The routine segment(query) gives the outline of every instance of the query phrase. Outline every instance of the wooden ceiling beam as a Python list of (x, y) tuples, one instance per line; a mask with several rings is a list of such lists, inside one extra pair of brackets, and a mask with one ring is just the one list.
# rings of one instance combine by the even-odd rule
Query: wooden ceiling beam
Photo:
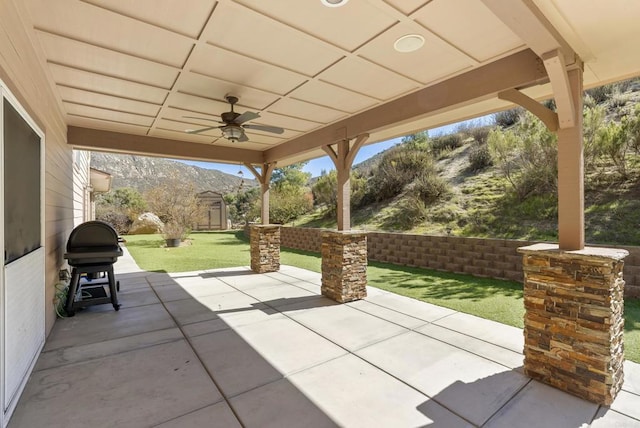
[(548, 75), (540, 58), (532, 51), (527, 49), (429, 87), (417, 91), (380, 106), (373, 108), (288, 141), (265, 151), (264, 163), (286, 159), (342, 140), (355, 138), (359, 135), (369, 133), (450, 109), (476, 100), (496, 97), (499, 92), (515, 88), (520, 89), (539, 84), (548, 82)]
[(131, 134), (127, 134), (101, 130), (69, 126), (67, 130), (67, 143), (75, 148), (79, 149), (120, 153), (206, 161), (211, 162), (263, 164), (263, 152), (239, 148), (189, 142)]

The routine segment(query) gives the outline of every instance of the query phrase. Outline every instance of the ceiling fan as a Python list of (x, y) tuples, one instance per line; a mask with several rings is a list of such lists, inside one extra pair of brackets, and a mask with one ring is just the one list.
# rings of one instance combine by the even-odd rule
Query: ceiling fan
[[(283, 128), (265, 125), (249, 124), (244, 123), (260, 117), (258, 113), (248, 111), (241, 114), (234, 111), (234, 106), (238, 101), (237, 97), (230, 95), (224, 97), (231, 106), (231, 111), (220, 114), (222, 121), (217, 121), (223, 125), (217, 126), (213, 126), (195, 130), (187, 130), (186, 133), (195, 134), (218, 128), (222, 131), (223, 137), (233, 142), (244, 142), (249, 140), (244, 130), (249, 129), (279, 134), (284, 132)], [(202, 118), (190, 116), (183, 117), (202, 120), (211, 120), (213, 119)]]

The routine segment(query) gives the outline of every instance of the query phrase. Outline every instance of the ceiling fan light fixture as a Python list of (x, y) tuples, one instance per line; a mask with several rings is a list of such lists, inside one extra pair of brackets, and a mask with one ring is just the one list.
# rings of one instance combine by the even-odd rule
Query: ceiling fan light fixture
[(399, 52), (403, 53), (407, 53), (415, 51), (419, 49), (424, 45), (425, 41), (424, 37), (420, 35), (416, 34), (408, 34), (397, 39), (394, 44), (394, 49)]
[(321, 3), (325, 6), (334, 8), (343, 6), (349, 1), (347, 0), (321, 0)]
[(244, 133), (243, 129), (239, 126), (235, 125), (231, 124), (233, 125), (228, 125), (221, 128), (224, 137), (233, 142), (237, 142), (244, 134)]

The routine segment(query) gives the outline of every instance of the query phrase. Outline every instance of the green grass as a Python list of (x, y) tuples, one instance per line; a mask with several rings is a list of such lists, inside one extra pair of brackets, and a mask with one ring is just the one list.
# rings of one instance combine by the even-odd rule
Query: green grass
[(245, 266), (250, 264), (250, 254), (248, 242), (237, 237), (238, 232), (228, 232), (201, 232), (191, 234), (189, 238), (191, 245), (174, 248), (165, 248), (163, 238), (159, 235), (140, 235), (126, 236), (126, 246), (140, 267), (147, 271), (181, 272), (221, 268), (235, 266)]
[[(472, 277), (468, 275), (446, 273), (425, 269), (399, 266), (385, 263), (370, 262), (367, 271), (368, 284), (378, 288), (509, 325), (522, 328), (524, 311), (522, 284), (516, 282)], [(163, 248), (164, 240), (158, 235), (148, 235), (126, 236), (127, 247), (140, 267), (148, 271), (179, 272), (250, 265), (250, 255), (248, 241), (241, 232), (230, 232), (193, 233), (190, 237), (192, 245), (178, 248)], [(640, 363), (640, 300), (625, 300), (625, 341), (626, 359)], [(322, 271), (320, 254), (283, 248), (281, 252), (281, 263), (317, 272)]]

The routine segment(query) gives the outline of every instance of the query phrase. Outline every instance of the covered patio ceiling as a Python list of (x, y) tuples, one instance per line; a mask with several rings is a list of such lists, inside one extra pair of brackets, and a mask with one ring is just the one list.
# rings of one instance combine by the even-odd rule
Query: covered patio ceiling
[[(498, 98), (497, 93), (514, 88), (537, 100), (553, 97), (548, 75), (549, 65), (540, 60), (549, 52), (557, 52), (567, 68), (584, 67), (584, 83), (587, 88), (640, 74), (640, 52), (634, 44), (640, 39), (640, 2), (625, 0), (578, 2), (574, 0), (352, 0), (340, 7), (328, 7), (319, 0), (188, 0), (140, 0), (125, 2), (102, 0), (26, 0), (17, 6), (34, 41), (68, 125), (68, 143), (78, 148), (226, 162), (273, 163), (283, 165), (324, 155), (321, 146), (369, 133), (368, 144), (509, 108), (511, 103)], [(247, 129), (248, 142), (234, 143), (225, 139), (217, 128), (200, 134), (188, 134), (184, 130), (217, 125), (211, 121), (185, 118), (189, 116), (218, 120), (221, 113), (229, 110), (225, 94), (238, 96), (237, 112), (256, 111), (261, 116), (250, 123), (285, 128), (281, 135)], [(424, 37), (424, 45), (415, 51), (404, 53), (394, 49), (395, 40), (410, 33)]]

